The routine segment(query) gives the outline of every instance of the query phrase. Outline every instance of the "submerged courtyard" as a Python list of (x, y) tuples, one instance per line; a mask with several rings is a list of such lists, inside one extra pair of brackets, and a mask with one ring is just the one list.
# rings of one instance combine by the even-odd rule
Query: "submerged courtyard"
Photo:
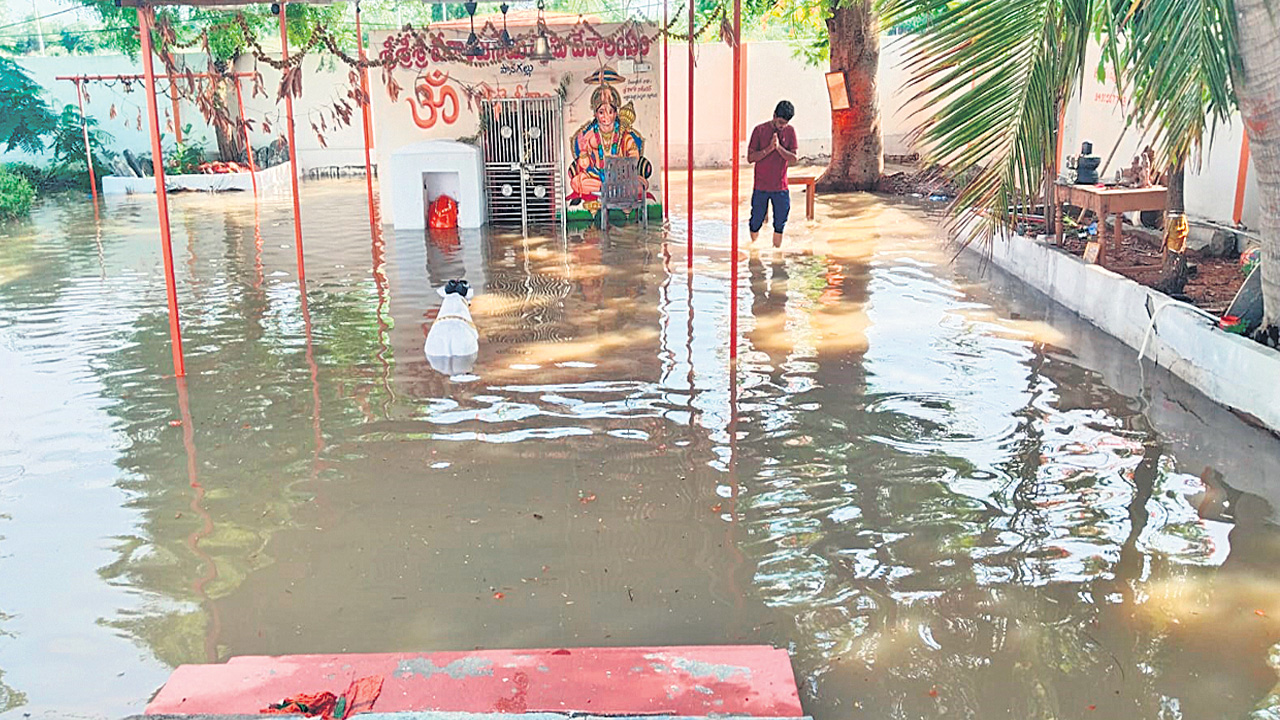
[[(1280, 447), (1108, 336), (966, 254), (956, 262), (928, 208), (869, 195), (826, 196), (819, 223), (799, 223), (781, 252), (745, 246), (740, 256), (738, 372), (728, 365), (729, 269), (726, 174), (700, 173), (693, 274), (686, 272), (683, 207), (674, 208), (672, 226), (538, 233), (369, 231), (363, 180), (307, 182), (302, 198), (308, 276), (305, 303), (298, 290), (289, 199), (183, 193), (170, 199), (188, 377), (173, 378), (153, 201), (46, 201), (0, 243), (0, 577), (0, 716), (115, 717), (140, 711), (174, 666), (249, 655), (683, 644), (770, 644), (790, 650), (806, 711), (819, 720), (858, 717), (1232, 717), (1280, 711), (1273, 660), (1280, 637), (1280, 536), (1273, 525)], [(471, 372), (446, 378), (427, 364), (422, 343), (440, 300), (434, 289), (455, 276), (471, 281), (481, 353)]]

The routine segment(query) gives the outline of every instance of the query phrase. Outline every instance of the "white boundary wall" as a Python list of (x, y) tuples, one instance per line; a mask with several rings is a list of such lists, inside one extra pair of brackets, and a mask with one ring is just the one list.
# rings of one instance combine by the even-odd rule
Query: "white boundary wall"
[[(777, 99), (790, 99), (797, 107), (796, 128), (802, 156), (821, 156), (830, 150), (830, 121), (823, 69), (805, 65), (788, 42), (746, 43), (745, 131), (768, 118)], [(325, 132), (327, 148), (321, 146), (309, 124), (314, 110), (330, 104), (345, 92), (347, 68), (339, 62), (317, 56), (306, 59), (302, 97), (295, 104), (300, 165), (303, 171), (316, 167), (363, 165), (363, 135), (358, 120), (350, 126)], [(699, 166), (729, 164), (731, 142), (731, 49), (719, 41), (696, 45), (694, 159)], [(1232, 218), (1243, 128), (1237, 117), (1229, 126), (1218, 129), (1213, 144), (1187, 176), (1187, 201), (1190, 215), (1227, 224)], [(1099, 82), (1093, 72), (1086, 72), (1082, 92), (1069, 104), (1064, 131), (1063, 154), (1076, 154), (1081, 140), (1090, 140), (1104, 160), (1125, 129), (1120, 100), (1111, 83)], [(908, 154), (912, 149), (906, 140), (914, 124), (904, 64), (910, 37), (886, 37), (882, 39), (879, 91), (886, 154)], [(140, 72), (139, 64), (124, 56), (21, 57), (17, 60), (43, 85), (56, 107), (76, 102), (73, 83), (54, 81), (53, 77), (85, 72), (108, 74)], [(114, 146), (148, 152), (147, 132), (131, 127), (144, 100), (140, 91), (125, 95), (92, 85), (86, 111), (114, 136)], [(687, 152), (686, 126), (688, 45), (671, 44), (669, 76), (671, 159), (673, 169), (684, 165)], [(278, 129), (284, 111), (275, 101), (278, 73), (265, 64), (260, 66), (270, 97), (246, 98), (247, 115), (256, 121), (266, 115)], [(1243, 221), (1250, 227), (1258, 226), (1259, 198), (1251, 167), (1244, 198)], [(1128, 164), (1141, 145), (1137, 132), (1127, 134), (1107, 172)], [(213, 144), (213, 134), (193, 107), (182, 106), (183, 120), (194, 125), (192, 135)], [(646, 152), (658, 171), (661, 161), (660, 128), (647, 129), (652, 148)], [(23, 152), (0, 153), (0, 162), (33, 159)], [(256, 147), (275, 138), (257, 128), (252, 137)], [(1095, 68), (1101, 52), (1096, 46), (1091, 48), (1086, 65)], [(239, 61), (237, 71), (253, 71), (252, 57)], [(118, 118), (109, 119), (111, 104), (117, 104)], [(379, 79), (374, 72), (372, 91), (378, 91)], [(654, 59), (661, 58), (659, 42)], [(375, 112), (375, 128), (381, 124)]]
[[(1118, 169), (1130, 165), (1134, 156), (1147, 144), (1136, 129), (1125, 132), (1125, 107), (1130, 98), (1119, 95), (1109, 68), (1106, 81), (1098, 81), (1095, 71), (1103, 55), (1098, 45), (1091, 44), (1086, 59), (1086, 72), (1080, 94), (1072, 100), (1067, 110), (1063, 138), (1063, 155), (1078, 155), (1082, 140), (1094, 143), (1094, 153), (1105, 161), (1115, 147), (1115, 156), (1105, 173), (1108, 178)], [(1186, 178), (1186, 202), (1188, 215), (1230, 224), (1234, 207), (1241, 147), (1244, 136), (1243, 123), (1237, 114), (1227, 126), (1217, 128), (1211, 146), (1201, 153), (1199, 162), (1190, 161)], [(1259, 199), (1255, 173), (1250, 161), (1241, 221), (1251, 228), (1259, 225)]]
[[(347, 86), (346, 67), (340, 63), (317, 56), (307, 56), (304, 62), (303, 96), (295, 101), (300, 170), (337, 165), (363, 165), (363, 133), (357, 117), (352, 126), (325, 132), (328, 148), (323, 148), (310, 128), (310, 119), (318, 108), (330, 105), (344, 93)], [(85, 114), (97, 120), (99, 129), (113, 136), (109, 147), (117, 151), (129, 149), (138, 154), (150, 153), (150, 141), (145, 113), (146, 99), (142, 83), (137, 81), (131, 93), (99, 83), (86, 84), (90, 99), (85, 104)], [(46, 99), (58, 113), (66, 105), (76, 105), (75, 84), (68, 81), (57, 81), (55, 77), (84, 74), (103, 75), (128, 75), (141, 73), (141, 62), (122, 55), (92, 56), (21, 57), (15, 59), (44, 89)], [(259, 66), (269, 97), (251, 98), (252, 82), (242, 79), (247, 117), (256, 123), (251, 138), (255, 148), (269, 144), (283, 130), (284, 106), (275, 102), (280, 73), (264, 63)], [(209, 150), (216, 150), (216, 135), (193, 104), (182, 102), (180, 108), (182, 124), (192, 126), (189, 138), (202, 141)], [(159, 107), (164, 149), (173, 148), (174, 133), (165, 128), (165, 114), (173, 106), (168, 96), (161, 94)], [(0, 162), (43, 162), (42, 157), (19, 151), (0, 153)], [(253, 58), (245, 58), (236, 63), (237, 72), (254, 71)], [(203, 71), (204, 56), (189, 56), (193, 70)], [(273, 133), (263, 133), (258, 124), (264, 116), (271, 121)], [(232, 114), (237, 111), (233, 91), (228, 102)], [(141, 131), (136, 126), (139, 113), (143, 114)], [(113, 105), (117, 116), (110, 118)], [(157, 69), (164, 67), (157, 58)]]

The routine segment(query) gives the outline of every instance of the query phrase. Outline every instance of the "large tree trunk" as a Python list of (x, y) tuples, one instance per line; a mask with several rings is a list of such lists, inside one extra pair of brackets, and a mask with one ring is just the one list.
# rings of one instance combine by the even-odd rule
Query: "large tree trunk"
[(869, 0), (831, 0), (836, 5), (827, 21), (831, 72), (844, 71), (851, 104), (850, 110), (832, 110), (832, 148), (830, 165), (817, 182), (817, 189), (824, 192), (874, 189), (883, 169), (883, 147), (878, 100), (877, 77), (880, 51), (879, 24)]
[(1155, 284), (1156, 289), (1170, 295), (1182, 294), (1188, 279), (1188, 268), (1185, 254), (1188, 230), (1185, 215), (1185, 159), (1179, 158), (1169, 172), (1167, 187), (1164, 244), (1164, 253), (1161, 276)]
[(1280, 324), (1280, 24), (1268, 10), (1268, 0), (1235, 0), (1238, 40), (1243, 69), (1236, 85), (1243, 119), (1248, 136), (1260, 195), (1260, 233), (1262, 237), (1262, 281), (1264, 300), (1264, 325)]
[(213, 81), (218, 83), (216, 92), (221, 104), (219, 113), (225, 114), (225, 122), (217, 122), (213, 123), (218, 151), (218, 159), (225, 162), (246, 162), (242, 132), (238, 131), (238, 107), (235, 113), (231, 111), (234, 88), (233, 81), (225, 81), (220, 79)]

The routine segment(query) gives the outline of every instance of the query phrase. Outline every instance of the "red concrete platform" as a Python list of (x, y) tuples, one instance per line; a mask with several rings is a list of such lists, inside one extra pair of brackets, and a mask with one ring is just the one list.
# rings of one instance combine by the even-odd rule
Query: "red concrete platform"
[(686, 716), (731, 715), (783, 718), (803, 716), (788, 653), (768, 646), (709, 646), (705, 647), (595, 648), (458, 652), (234, 657), (223, 665), (181, 665), (147, 707), (146, 714), (252, 714), (288, 696), (326, 691), (341, 694), (354, 679), (375, 675), (384, 678), (382, 691), (372, 709), (376, 712), (435, 711), (480, 713), (571, 712), (601, 715), (652, 714)]

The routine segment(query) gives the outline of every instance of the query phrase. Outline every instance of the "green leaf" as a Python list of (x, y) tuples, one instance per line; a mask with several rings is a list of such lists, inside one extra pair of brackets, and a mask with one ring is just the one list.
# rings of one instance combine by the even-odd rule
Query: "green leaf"
[(1104, 53), (1096, 74), (1105, 83), (1107, 65), (1113, 67), (1120, 94), (1134, 96), (1127, 122), (1152, 128), (1167, 159), (1188, 157), (1220, 121), (1229, 118), (1235, 101), (1232, 79), (1238, 68), (1229, 0), (913, 0), (878, 0), (878, 9), (886, 26), (929, 17), (925, 30), (914, 36), (907, 63), (916, 100), (924, 105), (915, 135), (928, 159), (971, 177), (952, 206), (956, 229), (978, 228), (977, 239), (988, 242), (996, 232), (1006, 232), (1016, 217), (1043, 201), (1055, 171), (1061, 107), (1081, 87), (1089, 38), (1098, 37)]
[(19, 149), (38, 154), (44, 150), (44, 137), (53, 132), (56, 120), (43, 99), (43, 91), (16, 62), (8, 58), (0, 57), (0, 140), (6, 152)]

